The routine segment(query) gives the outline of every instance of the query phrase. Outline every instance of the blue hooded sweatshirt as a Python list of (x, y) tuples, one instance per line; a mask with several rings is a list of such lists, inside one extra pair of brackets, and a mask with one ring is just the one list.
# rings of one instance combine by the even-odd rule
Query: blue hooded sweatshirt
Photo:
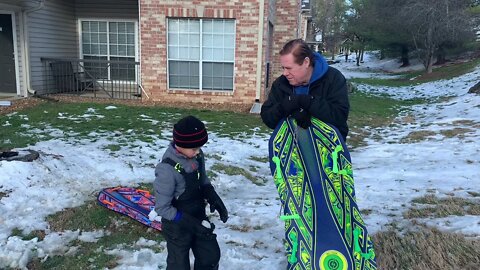
[(318, 53), (314, 52), (314, 68), (308, 85), (304, 86), (298, 86), (294, 87), (294, 90), (295, 94), (309, 94), (309, 88), (312, 83), (319, 79), (327, 72), (328, 68), (328, 64), (326, 60), (323, 56)]

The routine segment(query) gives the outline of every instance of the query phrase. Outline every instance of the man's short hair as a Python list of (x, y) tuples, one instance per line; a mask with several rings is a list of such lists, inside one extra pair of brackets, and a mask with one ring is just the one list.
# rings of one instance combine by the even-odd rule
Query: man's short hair
[(314, 66), (314, 53), (313, 51), (304, 40), (300, 39), (293, 39), (295, 40), (291, 40), (284, 45), (280, 52), (280, 55), (286, 55), (291, 53), (293, 55), (295, 63), (301, 65), (304, 61), (307, 56), (310, 60), (310, 66)]

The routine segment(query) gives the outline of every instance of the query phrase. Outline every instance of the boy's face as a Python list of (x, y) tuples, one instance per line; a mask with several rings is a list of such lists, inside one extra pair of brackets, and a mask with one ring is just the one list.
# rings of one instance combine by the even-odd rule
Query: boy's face
[(201, 147), (193, 148), (184, 148), (177, 146), (176, 147), (177, 151), (178, 151), (182, 154), (188, 158), (193, 158), (197, 156), (200, 152)]

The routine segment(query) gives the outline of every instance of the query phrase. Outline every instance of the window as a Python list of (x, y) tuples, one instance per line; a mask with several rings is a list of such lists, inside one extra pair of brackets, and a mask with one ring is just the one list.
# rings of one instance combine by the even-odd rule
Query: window
[(100, 79), (112, 80), (135, 81), (135, 70), (136, 40), (135, 22), (119, 22), (97, 21), (81, 21), (81, 52), (84, 59), (108, 60), (119, 61), (127, 61), (133, 64), (113, 63), (109, 66), (105, 63), (85, 63), (84, 67), (86, 71)]
[(168, 19), (168, 68), (169, 88), (193, 89), (208, 90), (217, 90), (228, 91), (233, 90), (235, 38), (235, 21), (224, 19)]

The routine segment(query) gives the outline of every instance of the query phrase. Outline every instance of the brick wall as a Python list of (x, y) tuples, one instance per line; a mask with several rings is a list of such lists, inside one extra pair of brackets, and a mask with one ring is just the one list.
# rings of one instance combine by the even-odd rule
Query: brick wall
[[(203, 1), (184, 0), (180, 1), (150, 0), (139, 0), (140, 8), (140, 41), (142, 84), (146, 93), (152, 100), (174, 102), (219, 103), (244, 104), (251, 104), (255, 101), (256, 93), (257, 47), (259, 11), (259, 0), (230, 0), (221, 1), (217, 0)], [(234, 76), (234, 91), (218, 91), (182, 89), (168, 89), (167, 80), (167, 21), (168, 17), (177, 18), (185, 17), (192, 18), (213, 18), (236, 19), (236, 35)], [(298, 0), (277, 0), (277, 6), (282, 6), (281, 13), (277, 10), (277, 25), (292, 24), (293, 26), (280, 26), (280, 33), (275, 37), (273, 58), (278, 58), (278, 52), (281, 47), (277, 42), (283, 43), (288, 40), (295, 37), (291, 33), (296, 33), (297, 15), (290, 16), (286, 13), (298, 14)], [(263, 48), (261, 56), (262, 62), (262, 92), (264, 88), (265, 69), (264, 61), (267, 38), (267, 23), (268, 1), (264, 1), (265, 6)]]
[(272, 81), (282, 74), (282, 71), (279, 59), (279, 52), (285, 43), (292, 39), (300, 38), (301, 36), (299, 32), (299, 8), (300, 0), (278, 0), (276, 8), (276, 17), (275, 24), (273, 53)]

